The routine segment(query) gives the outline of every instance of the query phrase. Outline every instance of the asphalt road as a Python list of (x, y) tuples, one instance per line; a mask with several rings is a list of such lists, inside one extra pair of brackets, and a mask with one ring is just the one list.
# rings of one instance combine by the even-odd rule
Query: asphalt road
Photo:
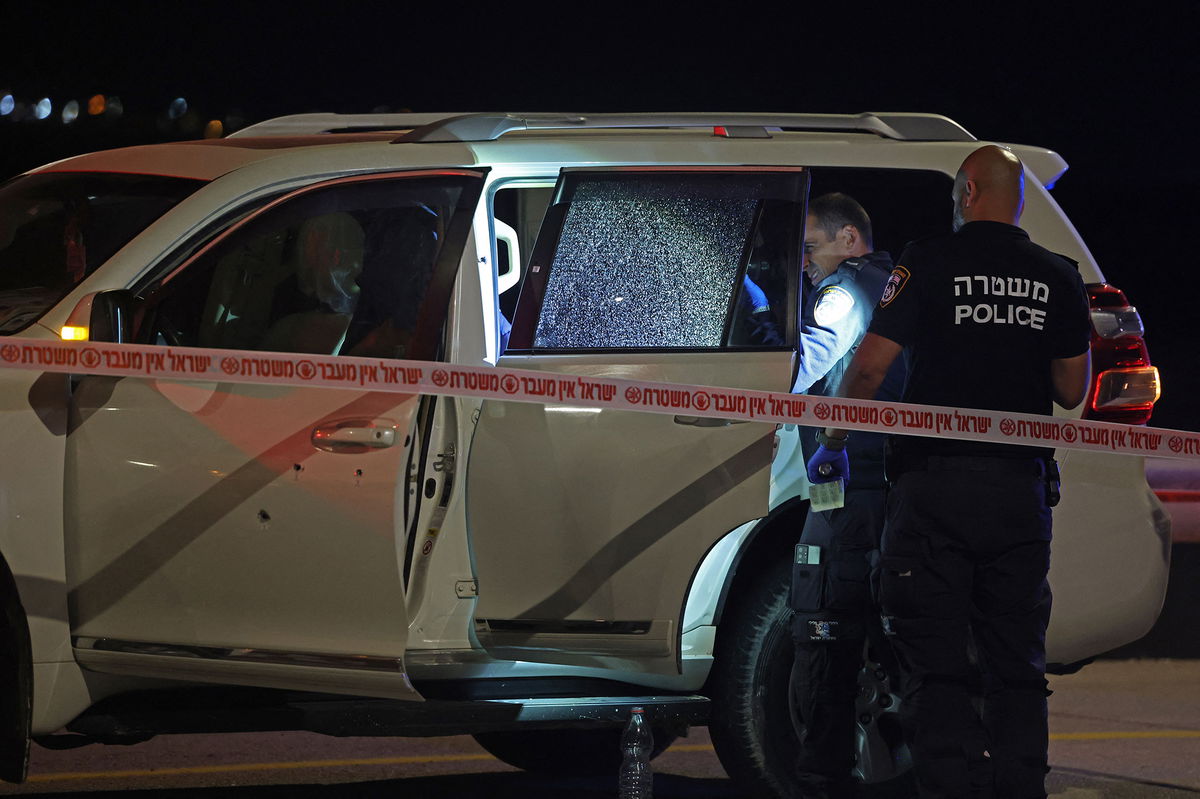
[[(467, 737), (432, 739), (337, 739), (305, 733), (260, 734), (167, 736), (129, 747), (91, 746), (69, 751), (49, 751), (35, 746), (30, 781), (24, 786), (0, 786), (0, 795), (28, 794), (105, 797), (136, 791), (141, 799), (192, 799), (297, 797), (301, 799), (402, 796), (436, 799), (476, 795), (506, 799), (537, 797), (614, 797), (615, 779), (552, 779), (521, 773), (492, 758)], [(1051, 795), (1068, 799), (1179, 799), (1200, 795), (1200, 660), (1099, 661), (1078, 674), (1051, 679)], [(657, 798), (738, 797), (737, 790), (725, 776), (701, 727), (655, 761)]]

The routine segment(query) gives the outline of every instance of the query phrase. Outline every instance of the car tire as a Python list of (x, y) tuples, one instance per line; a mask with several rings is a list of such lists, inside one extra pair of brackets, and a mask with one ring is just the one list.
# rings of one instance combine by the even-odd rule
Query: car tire
[[(749, 795), (774, 799), (798, 799), (804, 795), (797, 781), (795, 766), (799, 742), (789, 700), (789, 686), (793, 657), (788, 596), (791, 573), (790, 562), (772, 564), (737, 597), (732, 597), (720, 625), (707, 691), (712, 702), (709, 730), (717, 754), (728, 775)], [(901, 738), (896, 699), (887, 692), (887, 680), (873, 663), (860, 672), (858, 777), (863, 780), (864, 794), (872, 799), (915, 796), (909, 756)]]
[[(560, 776), (616, 776), (620, 767), (623, 754), (620, 747), (620, 740), (623, 730), (619, 728), (573, 729), (516, 731), (477, 733), (473, 737), (485, 750), (505, 763), (530, 772)], [(657, 757), (674, 742), (677, 735), (655, 728), (651, 758)]]

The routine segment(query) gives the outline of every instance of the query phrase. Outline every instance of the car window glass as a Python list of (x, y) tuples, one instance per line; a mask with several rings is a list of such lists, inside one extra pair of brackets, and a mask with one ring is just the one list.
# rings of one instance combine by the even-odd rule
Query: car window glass
[(16, 333), (39, 317), (143, 229), (202, 185), (203, 181), (169, 177), (100, 173), (50, 173), (21, 176), (0, 186), (0, 334)]
[[(541, 232), (545, 241), (555, 241), (531, 346), (536, 350), (627, 349), (711, 349), (752, 343), (730, 334), (736, 289), (745, 277), (747, 264), (757, 255), (761, 269), (771, 274), (773, 293), (787, 288), (788, 262), (795, 257), (803, 188), (797, 171), (774, 174), (654, 173), (636, 172), (566, 174), (559, 192), (557, 229)], [(542, 269), (536, 257), (530, 271)]]
[(268, 209), (231, 231), (151, 292), (140, 334), (141, 339), (180, 346), (397, 358), (416, 357), (409, 346), (451, 220), (463, 194), (465, 177), (372, 180), (315, 189)]

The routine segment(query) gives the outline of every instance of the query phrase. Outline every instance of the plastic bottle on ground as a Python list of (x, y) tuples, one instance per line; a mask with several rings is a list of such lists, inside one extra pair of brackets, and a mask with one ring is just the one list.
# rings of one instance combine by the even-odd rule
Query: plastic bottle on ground
[(653, 799), (653, 774), (650, 762), (650, 758), (653, 745), (653, 734), (642, 707), (634, 707), (621, 739), (623, 758), (618, 781), (620, 799)]

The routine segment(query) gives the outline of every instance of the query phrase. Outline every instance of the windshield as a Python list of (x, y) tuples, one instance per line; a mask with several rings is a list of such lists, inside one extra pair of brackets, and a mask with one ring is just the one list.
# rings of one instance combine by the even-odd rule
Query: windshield
[(30, 325), (133, 237), (184, 198), (203, 185), (203, 181), (169, 177), (102, 173), (44, 173), (18, 177), (0, 186), (0, 334), (12, 334)]

